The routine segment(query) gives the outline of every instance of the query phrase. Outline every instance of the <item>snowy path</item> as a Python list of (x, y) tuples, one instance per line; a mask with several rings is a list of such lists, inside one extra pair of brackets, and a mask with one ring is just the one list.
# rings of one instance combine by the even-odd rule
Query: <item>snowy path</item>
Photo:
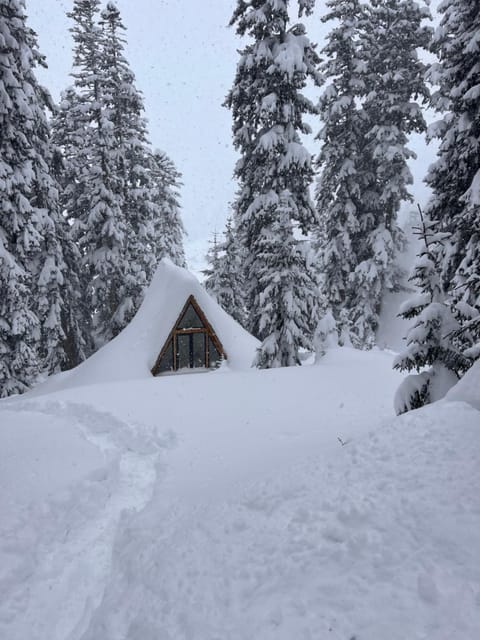
[[(240, 498), (165, 509), (159, 495), (127, 523), (117, 539), (111, 578), (103, 601), (82, 640), (152, 639), (178, 640), (323, 639), (414, 640), (474, 640), (480, 633), (480, 497), (478, 491), (480, 484), (480, 414), (465, 405), (453, 404), (410, 416), (342, 450), (342, 459), (329, 466), (321, 462), (288, 470), (283, 476), (246, 486)], [(450, 426), (455, 422), (462, 431), (461, 441)]]
[[(41, 422), (46, 417), (50, 420), (67, 419), (74, 422), (74, 429), (103, 453), (104, 462), (101, 467), (73, 486), (65, 486), (61, 494), (56, 493), (53, 502), (45, 501), (41, 505), (25, 503), (17, 512), (17, 518), (10, 530), (2, 531), (3, 549), (10, 557), (11, 571), (3, 574), (2, 593), (9, 595), (0, 602), (0, 636), (10, 640), (41, 639), (63, 640), (80, 635), (84, 621), (88, 621), (92, 611), (100, 602), (110, 569), (113, 544), (119, 523), (126, 513), (142, 509), (149, 500), (157, 473), (159, 452), (163, 445), (168, 445), (168, 439), (162, 443), (159, 438), (148, 443), (144, 441), (140, 450), (132, 448), (135, 444), (130, 427), (108, 413), (98, 411), (89, 406), (69, 403), (48, 403), (43, 406), (28, 405), (32, 422)], [(25, 529), (19, 538), (19, 521)], [(10, 624), (14, 618), (15, 622), (13, 633)], [(34, 528), (28, 530), (30, 521)], [(22, 543), (21, 536), (28, 539)]]

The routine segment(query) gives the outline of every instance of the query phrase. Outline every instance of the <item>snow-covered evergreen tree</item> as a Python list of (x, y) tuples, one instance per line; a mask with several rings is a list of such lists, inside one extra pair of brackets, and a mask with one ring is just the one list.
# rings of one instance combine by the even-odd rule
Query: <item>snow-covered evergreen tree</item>
[[(63, 344), (65, 356), (62, 368), (67, 370), (76, 366), (85, 359), (91, 350), (91, 314), (82, 287), (82, 261), (80, 251), (71, 236), (71, 229), (69, 223), (63, 215), (64, 203), (67, 198), (67, 190), (70, 185), (74, 186), (75, 182), (69, 183), (70, 178), (74, 180), (71, 170), (70, 160), (63, 154), (67, 149), (71, 149), (71, 145), (66, 141), (69, 133), (75, 131), (68, 128), (67, 123), (63, 121), (63, 117), (68, 114), (68, 110), (57, 108), (52, 116), (52, 174), (58, 185), (59, 214), (61, 219), (61, 243), (65, 265), (65, 276), (62, 283), (63, 299), (63, 304), (61, 312), (63, 332), (65, 336)], [(65, 100), (70, 98), (68, 90), (65, 95)], [(59, 147), (58, 137), (64, 143)]]
[(352, 282), (358, 298), (352, 306), (352, 341), (358, 346), (369, 347), (374, 344), (382, 298), (385, 292), (398, 289), (401, 274), (396, 266), (396, 255), (404, 246), (403, 234), (397, 224), (397, 216), (402, 202), (412, 200), (408, 187), (413, 181), (407, 161), (416, 155), (408, 146), (408, 135), (423, 132), (426, 126), (419, 101), (426, 101), (429, 95), (424, 79), (426, 67), (419, 57), (419, 49), (429, 47), (430, 28), (422, 23), (429, 17), (427, 6), (414, 0), (373, 0), (363, 7), (363, 16), (359, 30), (359, 50), (361, 61), (361, 79), (363, 83), (362, 110), (366, 122), (362, 195), (362, 209), (359, 219), (360, 231), (364, 239), (357, 251), (358, 265), (355, 269)]
[(46, 110), (53, 108), (49, 95), (37, 82), (34, 72), (35, 67), (45, 62), (37, 49), (36, 36), (26, 23), (24, 4), (21, 0), (6, 0), (0, 4), (0, 193), (0, 397), (22, 392), (43, 372), (50, 373), (59, 369), (64, 359), (61, 314), (62, 302), (62, 289), (65, 267), (59, 239), (63, 236), (62, 221), (59, 215), (56, 184), (50, 172), (52, 154)]
[(184, 248), (184, 241), (185, 231), (181, 216), (180, 195), (181, 175), (170, 158), (162, 150), (156, 150), (151, 157), (151, 170), (154, 186), (154, 198), (161, 210), (155, 221), (154, 240), (154, 245), (157, 261), (168, 256), (177, 266), (186, 267), (186, 262)]
[[(238, 35), (250, 37), (253, 41), (242, 50), (233, 87), (227, 97), (226, 104), (232, 111), (234, 146), (242, 154), (234, 172), (239, 182), (239, 192), (235, 207), (238, 229), (245, 251), (246, 300), (251, 332), (263, 341), (256, 363), (262, 367), (289, 365), (299, 363), (298, 353), (299, 347), (310, 347), (317, 319), (315, 311), (316, 283), (305, 256), (294, 237), (294, 224), (304, 233), (309, 233), (316, 222), (316, 214), (309, 196), (309, 188), (313, 175), (311, 157), (300, 141), (300, 133), (309, 133), (310, 129), (304, 121), (304, 114), (316, 112), (314, 106), (301, 92), (308, 78), (318, 81), (318, 58), (300, 23), (289, 27), (288, 0), (254, 0), (249, 3), (239, 0), (230, 24), (236, 26)], [(313, 2), (299, 2), (300, 13), (312, 10)]]
[(77, 158), (78, 150), (83, 148), (84, 140), (88, 130), (88, 120), (83, 116), (82, 111), (78, 107), (79, 98), (74, 88), (70, 87), (61, 93), (60, 102), (55, 111), (51, 120), (52, 140), (55, 147), (55, 156), (54, 165), (57, 181), (60, 187), (59, 200), (62, 210), (68, 215), (68, 208), (71, 200), (80, 200), (80, 196), (82, 185), (79, 180), (81, 166)]
[(301, 243), (294, 238), (291, 220), (291, 208), (290, 193), (280, 194), (280, 202), (276, 209), (277, 217), (270, 226), (262, 228), (256, 244), (260, 259), (256, 261), (257, 269), (259, 316), (259, 334), (265, 336), (262, 344), (257, 353), (255, 365), (262, 368), (300, 365), (299, 348), (311, 350), (313, 346), (313, 335), (318, 317), (318, 294), (307, 257)]
[(232, 219), (230, 217), (227, 221), (224, 236), (224, 240), (222, 246), (223, 252), (220, 256), (219, 267), (221, 286), (217, 299), (220, 305), (238, 322), (246, 328), (248, 322), (245, 307), (245, 301), (244, 294), (245, 286), (242, 266), (243, 262), (242, 255), (243, 248), (240, 242)]
[(99, 0), (75, 0), (72, 11), (68, 15), (73, 19), (74, 55), (74, 86), (63, 94), (59, 111), (54, 120), (55, 143), (64, 155), (59, 174), (62, 186), (61, 202), (66, 217), (73, 222), (72, 235), (80, 250), (82, 258), (81, 288), (85, 301), (81, 327), (91, 325), (89, 353), (116, 335), (129, 321), (138, 308), (159, 258), (169, 256), (178, 264), (184, 265), (183, 235), (178, 192), (180, 175), (166, 155), (160, 152), (153, 154), (149, 146), (142, 94), (136, 88), (134, 75), (125, 56), (125, 30), (119, 11), (113, 2), (108, 2), (101, 14)]
[(460, 328), (454, 337), (460, 340), (465, 355), (475, 359), (480, 357), (480, 122), (480, 14), (478, 4), (475, 0), (443, 0), (438, 10), (444, 15), (433, 39), (433, 49), (440, 60), (430, 69), (430, 79), (437, 89), (432, 98), (433, 106), (444, 114), (441, 120), (431, 127), (430, 135), (441, 139), (438, 160), (430, 169), (426, 181), (434, 192), (428, 207), (429, 216), (439, 221), (440, 229), (450, 234), (450, 239), (445, 243), (441, 261), (443, 289), (447, 295)]
[(317, 326), (314, 336), (315, 362), (318, 363), (325, 354), (328, 349), (337, 347), (339, 343), (339, 337), (337, 325), (338, 325), (331, 311), (326, 311), (322, 316)]
[(396, 394), (395, 405), (397, 413), (402, 413), (441, 398), (449, 388), (457, 381), (462, 368), (461, 363), (461, 353), (455, 348), (452, 334), (457, 330), (458, 326), (444, 292), (441, 276), (441, 260), (444, 249), (444, 242), (448, 241), (448, 235), (438, 230), (438, 222), (423, 218), (419, 233), (423, 243), (423, 248), (418, 257), (410, 280), (416, 285), (418, 292), (403, 304), (399, 314), (406, 319), (415, 319), (408, 332), (406, 349), (394, 359), (394, 368), (404, 371), (416, 370), (417, 374), (411, 375), (405, 378)]
[(320, 68), (326, 79), (319, 105), (322, 128), (317, 138), (321, 141), (322, 147), (316, 162), (320, 172), (316, 187), (316, 205), (320, 222), (316, 235), (323, 296), (340, 334), (347, 340), (350, 332), (349, 315), (357, 304), (357, 291), (350, 278), (362, 258), (359, 254), (364, 236), (360, 228), (360, 221), (364, 213), (365, 204), (363, 203), (366, 160), (365, 140), (366, 120), (359, 104), (359, 97), (365, 93), (358, 48), (358, 30), (363, 18), (363, 8), (359, 0), (329, 0), (327, 4), (328, 12), (322, 19), (326, 23), (333, 20), (334, 24), (322, 53), (325, 59)]
[(103, 65), (103, 35), (98, 23), (99, 0), (75, 0), (71, 11), (68, 15), (73, 21), (72, 33), (74, 41), (74, 97), (67, 106), (70, 110), (68, 121), (74, 128), (68, 134), (75, 145), (67, 155), (69, 161), (70, 181), (64, 205), (66, 215), (72, 222), (72, 236), (77, 243), (82, 255), (83, 268), (82, 287), (93, 321), (94, 347), (99, 347), (114, 336), (124, 327), (127, 318), (123, 295), (126, 270), (126, 242), (127, 226), (123, 210), (123, 176), (117, 171), (120, 152), (115, 134), (115, 126), (111, 109), (107, 108), (107, 74)]
[(243, 326), (246, 326), (245, 308), (243, 294), (244, 284), (243, 280), (240, 255), (241, 249), (231, 218), (227, 220), (223, 241), (220, 242), (215, 234), (207, 256), (207, 268), (202, 272), (206, 276), (205, 286), (209, 293), (214, 297), (221, 307)]
[(206, 257), (207, 267), (202, 272), (205, 277), (204, 282), (205, 288), (213, 298), (218, 301), (218, 296), (221, 288), (220, 275), (220, 271), (219, 267), (220, 263), (220, 256), (221, 246), (219, 242), (217, 232), (214, 232)]
[(102, 29), (102, 53), (100, 65), (104, 79), (103, 94), (103, 107), (113, 125), (113, 132), (116, 142), (116, 173), (121, 177), (123, 190), (121, 201), (122, 211), (126, 227), (124, 260), (125, 264), (124, 282), (121, 293), (121, 307), (117, 313), (123, 325), (128, 322), (140, 306), (146, 288), (150, 282), (156, 265), (155, 239), (155, 225), (162, 212), (161, 206), (156, 200), (155, 186), (151, 170), (151, 154), (147, 134), (147, 125), (144, 115), (143, 97), (135, 85), (135, 77), (125, 56), (125, 29), (118, 9), (113, 2), (108, 2), (101, 14), (100, 25)]
[(184, 265), (183, 235), (178, 192), (180, 176), (168, 157), (160, 152), (153, 154), (149, 146), (142, 94), (136, 88), (134, 75), (125, 56), (125, 30), (119, 11), (113, 2), (108, 2), (101, 14), (99, 0), (75, 0), (72, 11), (68, 15), (73, 19), (74, 57), (74, 86), (63, 94), (59, 111), (54, 120), (55, 143), (63, 155), (59, 175), (62, 187), (61, 202), (66, 216), (72, 223), (72, 236), (80, 250), (82, 261), (81, 289), (85, 302), (80, 325), (84, 328), (91, 324), (89, 353), (115, 336), (129, 321), (138, 308), (159, 258), (169, 256), (178, 264)]

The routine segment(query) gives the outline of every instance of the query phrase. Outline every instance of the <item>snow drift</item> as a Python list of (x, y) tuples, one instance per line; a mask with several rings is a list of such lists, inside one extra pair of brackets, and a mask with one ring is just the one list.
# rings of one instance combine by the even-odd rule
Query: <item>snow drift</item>
[(465, 402), (480, 411), (480, 359), (471, 367), (461, 379), (447, 394), (446, 398), (451, 401), (460, 401)]

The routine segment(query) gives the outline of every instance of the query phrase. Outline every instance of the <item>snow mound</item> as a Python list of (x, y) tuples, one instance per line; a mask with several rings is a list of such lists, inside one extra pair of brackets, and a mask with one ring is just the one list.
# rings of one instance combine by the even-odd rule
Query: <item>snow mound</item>
[(53, 377), (35, 389), (34, 394), (41, 394), (69, 387), (142, 378), (151, 378), (151, 370), (186, 301), (190, 295), (194, 296), (221, 342), (227, 354), (229, 369), (243, 369), (251, 367), (259, 342), (247, 332), (212, 299), (193, 274), (182, 268), (175, 265), (168, 259), (163, 259), (160, 263), (140, 309), (130, 323), (118, 336), (73, 370)]
[(480, 360), (478, 360), (452, 389), (448, 393), (446, 397), (448, 400), (465, 402), (480, 411)]

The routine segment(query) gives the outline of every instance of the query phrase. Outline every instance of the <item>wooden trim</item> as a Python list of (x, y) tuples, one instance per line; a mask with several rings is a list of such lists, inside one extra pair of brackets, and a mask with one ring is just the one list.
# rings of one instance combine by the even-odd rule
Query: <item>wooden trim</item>
[(201, 328), (197, 328), (179, 329), (175, 329), (175, 335), (184, 334), (203, 333), (207, 332), (206, 326)]
[(209, 342), (208, 344), (209, 335), (206, 331), (205, 333), (205, 347), (204, 345), (205, 351), (205, 359), (206, 367), (208, 370), (210, 362), (209, 361)]
[[(206, 367), (209, 367), (209, 357), (208, 338), (210, 338), (218, 352), (223, 358), (227, 359), (227, 355), (221, 343), (208, 320), (193, 295), (190, 295), (184, 305), (156, 360), (154, 365), (151, 370), (152, 375), (156, 376), (159, 372), (160, 363), (171, 342), (172, 345), (173, 371), (176, 371), (177, 359), (176, 335), (181, 334), (186, 335), (194, 333), (205, 333), (205, 359)], [(203, 324), (203, 328), (199, 328), (179, 329), (178, 326), (185, 313), (191, 304)]]

